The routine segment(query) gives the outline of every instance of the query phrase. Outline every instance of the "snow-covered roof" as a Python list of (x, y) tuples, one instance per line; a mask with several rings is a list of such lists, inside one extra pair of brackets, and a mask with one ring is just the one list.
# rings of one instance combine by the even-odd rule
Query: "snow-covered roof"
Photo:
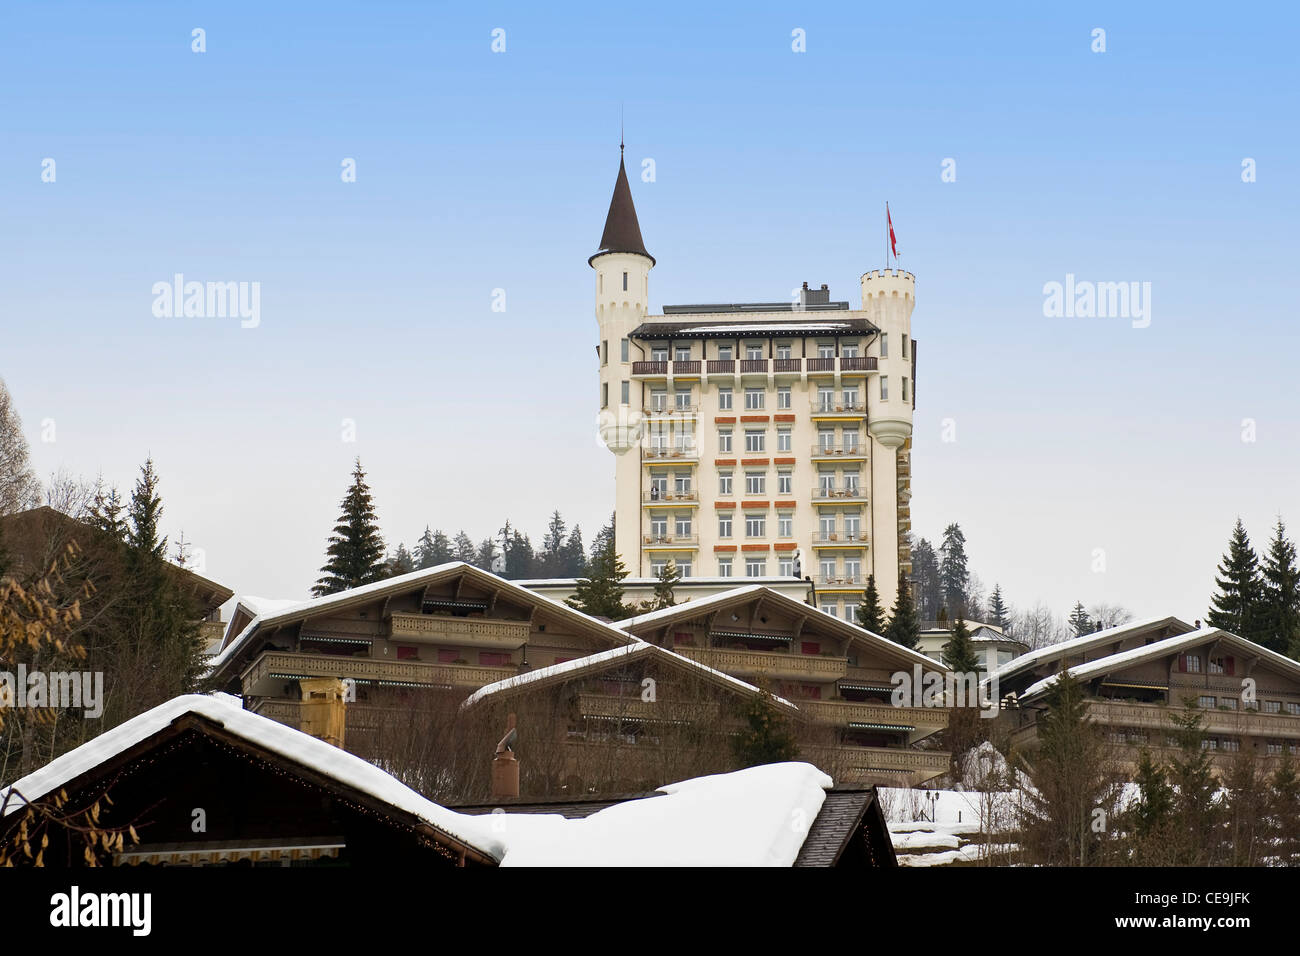
[[(1178, 635), (1069, 668), (1071, 675), (1082, 680), (1109, 673), (1144, 661), (1177, 653), (1213, 638), (1246, 650), (1294, 675), (1300, 676), (1300, 663), (1290, 658), (1219, 628), (1204, 627), (1185, 634)], [(1061, 676), (1058, 672), (1033, 684), (1022, 694), (1022, 700), (1041, 694), (1050, 688)]]
[(322, 612), (338, 606), (380, 597), (390, 593), (397, 593), (455, 572), (464, 572), (480, 579), (485, 584), (509, 593), (517, 600), (545, 607), (564, 617), (603, 631), (619, 643), (628, 641), (628, 636), (618, 628), (540, 593), (528, 589), (469, 564), (457, 561), (415, 571), (323, 597), (291, 603), (287, 606), (267, 610), (256, 617), (233, 639), (228, 636), (219, 653), (210, 660), (211, 672), (216, 673), (259, 628)]
[[(745, 693), (756, 694), (760, 692), (758, 688), (739, 679), (680, 654), (633, 637), (634, 643), (537, 669), (480, 687), (461, 704), (461, 709), (465, 709), (488, 697), (517, 688), (595, 669), (617, 660), (645, 656), (659, 656), (667, 658)], [(797, 706), (782, 697), (771, 695), (775, 702), (796, 711)]]
[(499, 822), (507, 847), (502, 866), (792, 866), (833, 782), (825, 773), (808, 763), (779, 763), (718, 775), (693, 779), (659, 788), (666, 796), (625, 801), (578, 820), (555, 815), (506, 814)]
[(639, 615), (616, 622), (615, 626), (630, 632), (634, 629), (649, 624), (664, 624), (676, 619), (689, 619), (715, 608), (740, 603), (747, 598), (762, 596), (790, 612), (804, 615), (824, 628), (866, 644), (887, 655), (898, 657), (932, 670), (948, 670), (946, 665), (917, 651), (912, 650), (854, 624), (826, 613), (811, 605), (805, 604), (764, 585), (753, 584), (739, 587), (685, 603)]
[[(429, 801), (374, 765), (342, 749), (273, 720), (242, 709), (215, 696), (185, 695), (161, 704), (125, 722), (50, 762), (0, 793), (0, 805), (5, 803), (11, 789), (29, 801), (36, 801), (68, 785), (74, 779), (159, 732), (186, 714), (197, 714), (223, 726), (226, 731), (260, 747), (294, 761), (343, 784), (410, 813), (456, 839), (499, 860), (505, 847), (493, 832), (488, 819), (462, 815)], [(22, 800), (9, 801), (5, 814), (21, 809)]]
[(1114, 627), (1090, 633), (1039, 649), (1012, 659), (998, 670), (996, 675), (998, 680), (1004, 680), (1012, 675), (1031, 668), (1044, 661), (1086, 650), (1094, 646), (1118, 641), (1131, 634), (1163, 626), (1180, 626), (1184, 632), (1193, 631), (1192, 627), (1174, 616), (1167, 616), (1125, 623)]

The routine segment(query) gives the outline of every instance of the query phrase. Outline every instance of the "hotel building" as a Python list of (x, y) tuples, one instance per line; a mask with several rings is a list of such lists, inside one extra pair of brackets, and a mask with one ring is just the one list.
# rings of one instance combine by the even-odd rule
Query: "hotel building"
[(787, 301), (664, 306), (662, 315), (649, 315), (649, 273), (656, 263), (643, 241), (622, 159), (598, 251), (588, 259), (595, 273), (595, 309), (598, 327), (600, 428), (603, 441), (616, 457), (616, 547), (633, 578), (653, 575), (671, 560), (685, 579), (700, 576), (744, 579), (809, 578), (818, 609), (852, 621), (871, 574), (887, 611), (895, 597), (899, 572), (910, 573), (910, 451), (915, 389), (916, 347), (909, 322), (915, 302), (915, 277), (900, 270), (870, 271), (861, 276), (861, 310), (832, 299), (828, 287), (802, 288)]

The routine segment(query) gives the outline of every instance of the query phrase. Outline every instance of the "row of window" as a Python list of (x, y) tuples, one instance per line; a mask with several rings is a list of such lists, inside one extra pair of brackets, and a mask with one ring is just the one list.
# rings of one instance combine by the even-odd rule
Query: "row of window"
[[(834, 388), (824, 387), (818, 389), (816, 400), (818, 407), (824, 411), (856, 407), (862, 403), (860, 388), (845, 386), (837, 400)], [(767, 390), (762, 388), (746, 388), (743, 395), (744, 409), (748, 411), (766, 410)], [(650, 389), (648, 409), (663, 413), (670, 409), (667, 389)], [(719, 411), (735, 410), (735, 396), (732, 387), (719, 387), (717, 391)], [(695, 394), (689, 388), (675, 390), (673, 407), (684, 410), (693, 407)], [(793, 396), (791, 387), (777, 387), (775, 408), (779, 411), (792, 409)], [(880, 401), (889, 401), (889, 376), (879, 376)], [(630, 380), (621, 380), (620, 385), (620, 400), (622, 404), (630, 404)], [(910, 394), (908, 378), (904, 375), (901, 379), (901, 399), (908, 402)], [(609, 405), (609, 383), (602, 383), (602, 408)]]
[[(1285, 702), (1274, 700), (1264, 700), (1241, 703), (1240, 709), (1247, 710), (1257, 710), (1263, 713), (1278, 714), (1284, 711), (1290, 715), (1300, 716), (1300, 703), (1294, 702)], [(1205, 709), (1214, 709), (1219, 708), (1231, 710), (1239, 709), (1239, 698), (1232, 696), (1200, 695), (1198, 699), (1198, 707)]]
[[(858, 512), (848, 512), (843, 515), (842, 530), (838, 525), (835, 514), (819, 514), (818, 535), (823, 538), (836, 537), (842, 533), (846, 540), (856, 540), (862, 535), (862, 515)], [(766, 514), (756, 512), (745, 514), (742, 519), (746, 538), (761, 538), (766, 536)], [(675, 536), (689, 536), (693, 534), (693, 516), (689, 513), (681, 513), (671, 517)], [(649, 535), (660, 538), (668, 537), (670, 517), (662, 514), (653, 514), (649, 522)], [(789, 512), (778, 512), (776, 522), (777, 538), (793, 538), (793, 514)], [(731, 538), (739, 521), (730, 512), (718, 515), (718, 537)]]
[[(769, 560), (764, 557), (746, 557), (743, 562), (745, 577), (765, 577), (769, 575)], [(797, 563), (794, 558), (782, 556), (776, 560), (777, 577), (795, 577), (797, 573)], [(730, 557), (718, 557), (717, 562), (717, 577), (733, 577), (734, 559)], [(692, 576), (693, 562), (688, 559), (674, 559), (673, 563), (681, 577), (686, 578)], [(667, 564), (667, 560), (651, 561), (651, 573), (658, 576)]]
[[(777, 343), (769, 346), (768, 342), (754, 342), (743, 345), (743, 358), (750, 360), (762, 360), (770, 357), (779, 360), (795, 358), (795, 346), (790, 343)], [(692, 345), (680, 343), (670, 347), (662, 344), (650, 345), (650, 361), (668, 361), (671, 354), (674, 361), (690, 361), (697, 358)], [(726, 361), (736, 359), (736, 350), (731, 344), (719, 343), (714, 357), (707, 354), (707, 347), (703, 347), (699, 358)], [(838, 358), (855, 358), (861, 356), (860, 343), (842, 341), (839, 345)], [(817, 343), (816, 348), (816, 357), (826, 359), (837, 357), (836, 345), (832, 343)], [(881, 333), (878, 337), (880, 358), (889, 358), (889, 333)], [(900, 354), (903, 359), (909, 358), (909, 336), (903, 334), (900, 338)], [(627, 339), (623, 339), (623, 361), (627, 361)]]

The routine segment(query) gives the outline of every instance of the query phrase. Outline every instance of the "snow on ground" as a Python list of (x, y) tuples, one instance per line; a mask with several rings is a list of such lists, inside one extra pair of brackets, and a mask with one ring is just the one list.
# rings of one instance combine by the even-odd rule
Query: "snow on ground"
[[(989, 836), (996, 836), (1014, 828), (1018, 791), (995, 791), (987, 793), (973, 791), (879, 788), (880, 801), (900, 866), (939, 866), (976, 862), (984, 858), (988, 851), (984, 844)], [(1008, 852), (1015, 849), (1013, 844), (993, 844), (993, 852)]]

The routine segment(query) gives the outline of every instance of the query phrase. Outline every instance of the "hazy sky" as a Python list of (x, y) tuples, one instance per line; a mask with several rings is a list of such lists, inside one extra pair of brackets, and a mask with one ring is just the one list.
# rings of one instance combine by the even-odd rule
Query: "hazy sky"
[[(166, 530), (204, 549), (207, 573), (240, 592), (279, 597), (307, 596), (357, 454), (368, 471), (387, 541), (412, 544), (427, 524), (484, 538), (508, 517), (538, 539), (553, 508), (592, 535), (613, 508), (613, 458), (596, 442), (596, 336), (590, 267), (617, 170), (619, 109), (624, 108), (634, 198), (652, 255), (651, 303), (784, 299), (805, 279), (859, 306), (858, 275), (883, 264), (883, 203), (891, 202), (903, 266), (918, 276), (913, 331), (920, 344), (913, 461), (914, 529), (933, 540), (954, 520), (966, 531), (972, 568), (1016, 604), (1112, 601), (1144, 614), (1202, 615), (1236, 514), (1261, 545), (1278, 512), (1300, 527), (1297, 359), (1297, 16), (1292, 6), (1251, 5), (1241, 17), (1194, 6), (1003, 4), (1001, 12), (941, 5), (661, 4), (7, 3), (0, 27), (0, 310), (0, 373), (13, 394), (42, 477), (59, 468), (128, 487), (148, 454), (162, 474)], [(155, 317), (153, 286), (180, 273), (188, 280), (260, 283), (260, 319)], [(1150, 283), (1150, 325), (1125, 318), (1045, 317), (1045, 283), (1083, 281)], [(205, 30), (206, 53), (192, 52), (194, 28)], [(355, 160), (356, 182), (342, 182), (343, 160)], [(655, 182), (638, 176), (644, 158), (654, 159)], [(1244, 159), (1254, 160), (1257, 182), (1242, 182)]]

